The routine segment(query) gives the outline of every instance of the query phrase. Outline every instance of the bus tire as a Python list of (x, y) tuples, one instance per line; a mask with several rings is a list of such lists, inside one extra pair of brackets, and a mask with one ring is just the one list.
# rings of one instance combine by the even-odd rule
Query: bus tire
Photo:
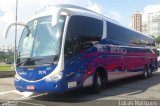
[(99, 93), (102, 88), (104, 84), (103, 78), (101, 74), (100, 76), (100, 72), (97, 71), (94, 76), (92, 88), (93, 93)]
[(152, 68), (150, 66), (148, 69), (148, 77), (151, 77), (152, 75)]
[(143, 79), (147, 79), (148, 77), (148, 68), (149, 67), (145, 66), (144, 67), (143, 76), (142, 74)]

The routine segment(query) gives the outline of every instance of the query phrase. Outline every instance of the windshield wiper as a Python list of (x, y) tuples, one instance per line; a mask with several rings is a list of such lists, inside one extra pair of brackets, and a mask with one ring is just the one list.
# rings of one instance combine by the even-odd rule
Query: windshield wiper
[(17, 67), (26, 62), (27, 61), (31, 61), (31, 59), (28, 58), (24, 59), (24, 60), (19, 62), (19, 63), (16, 64)]
[(31, 61), (35, 62), (36, 61), (47, 64), (52, 64), (53, 65), (55, 63), (51, 62), (47, 62), (42, 59), (35, 59)]

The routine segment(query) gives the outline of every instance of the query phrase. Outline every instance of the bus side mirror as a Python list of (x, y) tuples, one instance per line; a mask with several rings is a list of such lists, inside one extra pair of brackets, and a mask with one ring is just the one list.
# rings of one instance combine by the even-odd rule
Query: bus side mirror
[(53, 26), (57, 25), (59, 17), (61, 13), (61, 9), (59, 8), (53, 8), (52, 12), (53, 10), (52, 19), (52, 26)]
[(52, 17), (52, 26), (53, 26), (57, 25), (59, 18), (62, 12), (64, 12), (68, 14), (69, 14), (69, 11), (63, 8), (53, 8), (52, 11), (53, 12)]
[(6, 39), (10, 28), (11, 28), (11, 25), (7, 25), (7, 26), (4, 31), (3, 34), (3, 38)]
[(3, 38), (6, 39), (9, 31), (12, 26), (20, 25), (21, 26), (25, 26), (26, 28), (26, 24), (22, 22), (15, 22), (13, 23), (12, 23), (6, 26), (6, 27), (3, 34)]
[[(3, 34), (3, 38), (6, 39), (9, 31), (12, 26), (18, 26), (16, 25), (25, 26), (27, 28), (26, 24), (21, 22), (16, 22), (12, 23), (8, 25), (7, 26), (4, 31)], [(14, 68), (16, 65), (16, 44), (15, 42), (14, 53)], [(15, 35), (15, 39), (16, 41), (16, 37)], [(28, 28), (28, 30), (29, 30), (29, 29)]]
[(53, 26), (57, 25), (59, 16), (59, 14), (57, 15), (52, 15), (52, 26)]

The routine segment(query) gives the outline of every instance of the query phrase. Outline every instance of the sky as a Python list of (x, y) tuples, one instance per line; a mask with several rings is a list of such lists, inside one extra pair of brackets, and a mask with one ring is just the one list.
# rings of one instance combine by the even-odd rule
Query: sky
[[(25, 22), (34, 15), (35, 15), (35, 13), (48, 5), (63, 4), (71, 4), (76, 5), (90, 9), (108, 17), (113, 19), (117, 21), (121, 24), (127, 27), (129, 27), (129, 26), (131, 19), (131, 15), (137, 11), (140, 11), (143, 15), (143, 20), (146, 20), (147, 14), (153, 11), (160, 11), (160, 0), (18, 0), (18, 21), (23, 22)], [(3, 33), (6, 26), (12, 22), (16, 21), (15, 20), (15, 14), (16, 0), (0, 0), (0, 48), (2, 45), (6, 45), (10, 44), (13, 45), (14, 43), (14, 27), (12, 28), (8, 34), (8, 38), (7, 39), (3, 39)], [(22, 31), (22, 30), (23, 29), (18, 27), (18, 38), (19, 38)]]

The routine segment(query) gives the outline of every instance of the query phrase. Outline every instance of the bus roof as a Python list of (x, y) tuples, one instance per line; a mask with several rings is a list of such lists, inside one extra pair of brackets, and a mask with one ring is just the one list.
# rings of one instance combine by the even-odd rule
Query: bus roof
[(30, 19), (30, 20), (40, 17), (50, 15), (54, 14), (53, 13), (53, 9), (55, 9), (55, 7), (66, 11), (63, 11), (68, 13), (66, 14), (73, 15), (79, 15), (91, 17), (99, 19), (108, 21), (117, 25), (125, 28), (132, 31), (136, 32), (152, 39), (154, 38), (148, 35), (145, 35), (139, 32), (126, 27), (122, 25), (118, 22), (110, 18), (105, 16), (93, 11), (83, 7), (73, 5), (69, 4), (59, 4), (57, 5), (48, 5), (48, 7), (43, 8), (43, 9), (36, 13), (36, 15)]
[(84, 8), (82, 7), (69, 4), (59, 4), (57, 5), (49, 5), (41, 10), (37, 12), (36, 11), (36, 15), (32, 17), (29, 21), (36, 18), (48, 15), (52, 15), (53, 14), (52, 10), (56, 8), (54, 7), (56, 7), (67, 11), (64, 12), (68, 11), (69, 15), (80, 15), (94, 17), (99, 19), (103, 19), (114, 23), (117, 24), (118, 24), (118, 22), (110, 18), (104, 16), (100, 14), (86, 8)]

